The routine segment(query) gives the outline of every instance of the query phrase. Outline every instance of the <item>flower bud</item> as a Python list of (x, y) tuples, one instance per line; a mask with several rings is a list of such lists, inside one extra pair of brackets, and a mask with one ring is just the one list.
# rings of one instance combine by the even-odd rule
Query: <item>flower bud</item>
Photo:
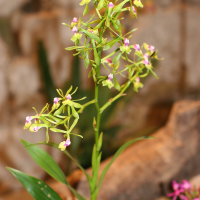
[(105, 58), (105, 62), (109, 64), (112, 64), (112, 62), (111, 58), (107, 58), (106, 60)]
[(140, 82), (140, 78), (138, 77), (136, 77), (136, 82)]
[(109, 2), (108, 6), (111, 10), (114, 6), (115, 5), (111, 2)]

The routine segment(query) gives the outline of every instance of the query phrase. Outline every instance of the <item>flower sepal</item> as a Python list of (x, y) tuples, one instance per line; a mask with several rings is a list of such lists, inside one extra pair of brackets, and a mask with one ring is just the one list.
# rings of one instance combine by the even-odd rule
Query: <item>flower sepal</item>
[(138, 89), (143, 87), (143, 85), (140, 81), (140, 79), (141, 78), (137, 77), (134, 82), (133, 84), (134, 88), (134, 91), (137, 92), (138, 92)]
[(79, 5), (83, 6), (83, 5), (87, 4), (92, 0), (82, 0)]
[(73, 42), (77, 42), (76, 41), (81, 39), (82, 35), (83, 34), (77, 33), (75, 33), (71, 39)]
[(134, 3), (137, 7), (139, 7), (143, 8), (143, 5), (140, 0), (134, 0), (133, 4)]

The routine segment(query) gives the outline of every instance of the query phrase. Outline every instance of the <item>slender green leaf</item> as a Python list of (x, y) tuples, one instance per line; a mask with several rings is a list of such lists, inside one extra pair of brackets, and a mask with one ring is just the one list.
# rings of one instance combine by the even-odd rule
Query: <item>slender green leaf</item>
[(113, 76), (114, 84), (115, 90), (116, 88), (119, 92), (121, 87), (120, 86), (120, 85), (117, 80), (115, 76)]
[(89, 10), (89, 4), (86, 4), (83, 14), (84, 17), (88, 12)]
[(7, 168), (18, 180), (25, 188), (35, 200), (62, 200), (58, 194), (52, 189), (43, 181), (34, 177), (30, 176), (15, 169), (7, 167)]
[(102, 131), (99, 137), (97, 147), (97, 151), (100, 151), (102, 145), (103, 137), (103, 133)]
[[(32, 146), (28, 148), (27, 149), (27, 150), (31, 156), (40, 167), (42, 168), (51, 176), (56, 180), (62, 183), (66, 184), (66, 179), (64, 174), (60, 168), (50, 155), (42, 149), (36, 146)], [(32, 144), (26, 141), (22, 140), (21, 141), (25, 148), (26, 147), (30, 145)]]
[(160, 79), (159, 78), (156, 74), (151, 68), (150, 71), (156, 79)]
[(101, 176), (100, 176), (98, 184), (95, 190), (92, 195), (93, 196), (97, 195), (98, 192), (105, 176), (108, 170), (112, 164), (116, 159), (127, 147), (136, 142), (142, 140), (146, 139), (155, 138), (155, 137), (148, 136), (144, 136), (144, 137), (137, 138), (126, 143), (119, 148), (110, 161), (103, 170)]
[(114, 7), (113, 11), (116, 12), (120, 11), (126, 2), (130, 1), (129, 0), (125, 0), (118, 5)]
[(54, 115), (58, 115), (61, 114), (63, 109), (65, 105), (62, 105), (59, 109), (55, 111)]
[(100, 0), (97, 8), (99, 10), (103, 8), (104, 4), (104, 1), (106, 0)]
[[(79, 168), (83, 171), (86, 176), (88, 180), (89, 183), (91, 180), (91, 178), (82, 166), (75, 160), (67, 150), (66, 150), (62, 152), (67, 156), (73, 161), (74, 161)], [(52, 142), (46, 143), (45, 141), (43, 142), (39, 142), (34, 144), (30, 144), (32, 145), (26, 147), (26, 148), (30, 148), (32, 146), (39, 145), (44, 144), (42, 145), (47, 145), (55, 148), (59, 150), (58, 145), (59, 147), (59, 144)]]
[(89, 37), (92, 39), (99, 41), (99, 37), (98, 36), (83, 29), (79, 29)]
[(86, 46), (71, 46), (73, 47), (69, 47), (65, 48), (65, 50), (69, 50), (70, 51), (76, 49), (81, 49), (85, 47)]
[[(64, 174), (60, 168), (50, 155), (40, 148), (36, 146), (35, 146), (28, 142), (23, 140), (21, 140), (22, 143), (36, 163), (42, 168), (51, 176), (56, 180), (67, 185), (73, 193), (78, 199), (79, 200), (86, 200), (78, 193), (77, 193), (75, 189), (71, 187), (71, 186), (66, 179)], [(47, 144), (49, 144), (48, 142)]]

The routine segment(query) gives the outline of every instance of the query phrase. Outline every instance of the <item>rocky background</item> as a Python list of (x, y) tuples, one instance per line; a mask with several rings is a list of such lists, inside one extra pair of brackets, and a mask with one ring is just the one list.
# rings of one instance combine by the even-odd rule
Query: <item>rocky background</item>
[[(19, 140), (22, 138), (33, 143), (41, 140), (45, 140), (45, 135), (43, 131), (33, 134), (23, 130), (23, 126), (25, 121), (25, 117), (34, 113), (31, 107), (33, 106), (40, 110), (49, 100), (47, 96), (41, 68), (41, 64), (38, 58), (38, 42), (41, 41), (46, 51), (51, 74), (54, 83), (56, 88), (63, 87), (66, 81), (73, 76), (73, 72), (74, 59), (71, 52), (64, 51), (64, 48), (74, 44), (70, 40), (72, 34), (67, 27), (63, 26), (62, 21), (70, 24), (73, 18), (82, 15), (83, 8), (78, 5), (80, 1), (76, 0), (71, 1), (67, 0), (0, 0), (0, 95), (1, 93), (0, 103), (0, 193), (4, 194), (12, 190), (21, 187), (15, 179), (5, 168), (5, 166), (13, 167), (31, 175), (44, 179), (47, 178), (46, 174), (36, 165), (22, 146)], [(116, 133), (115, 141), (121, 141), (124, 137), (128, 138), (133, 136), (150, 134), (166, 123), (172, 104), (179, 99), (186, 99), (199, 100), (200, 96), (200, 90), (199, 86), (200, 82), (200, 58), (199, 54), (200, 46), (200, 28), (199, 24), (200, 20), (200, 2), (197, 0), (142, 0), (146, 7), (142, 10), (139, 10), (138, 21), (127, 15), (128, 20), (123, 22), (124, 31), (126, 32), (137, 27), (138, 31), (134, 33), (131, 42), (141, 44), (144, 42), (153, 45), (159, 50), (159, 55), (165, 59), (156, 63), (156, 72), (160, 79), (158, 80), (151, 76), (144, 80), (146, 86), (137, 94), (131, 92), (126, 96), (127, 101), (120, 101), (117, 107), (117, 111), (110, 121), (109, 126), (113, 127), (117, 124), (122, 126)], [(88, 72), (81, 63), (81, 83), (82, 89), (92, 88), (91, 82), (87, 78)], [(47, 147), (43, 147), (64, 167), (62, 154)], [(50, 139), (56, 142), (62, 141), (62, 137), (59, 135), (52, 134)], [(92, 10), (89, 14), (93, 14)]]

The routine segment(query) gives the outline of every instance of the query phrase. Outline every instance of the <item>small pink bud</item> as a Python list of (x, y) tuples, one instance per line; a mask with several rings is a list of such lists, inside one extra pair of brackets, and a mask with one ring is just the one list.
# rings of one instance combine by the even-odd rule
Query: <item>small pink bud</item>
[(78, 32), (78, 29), (75, 25), (72, 30), (75, 34), (76, 33)]
[(133, 48), (137, 50), (138, 51), (142, 50), (140, 49), (140, 45), (139, 44), (135, 44), (134, 46), (133, 44)]
[(69, 93), (66, 98), (67, 100), (71, 100), (71, 95)]
[(77, 23), (78, 22), (78, 18), (74, 17), (72, 23)]
[(140, 82), (140, 78), (138, 77), (136, 77), (136, 82)]
[(70, 145), (71, 143), (70, 139), (67, 139), (64, 145), (63, 146), (65, 147)]
[(59, 98), (57, 97), (55, 98), (54, 99), (54, 103), (57, 104), (59, 102)]
[(26, 119), (26, 123), (29, 123), (32, 119), (32, 117), (31, 116), (27, 116)]
[(108, 58), (104, 60), (106, 61), (106, 62), (110, 64), (112, 64), (112, 62), (111, 58)]
[(113, 74), (109, 74), (108, 76), (108, 80), (110, 80), (110, 82), (113, 78)]
[(129, 39), (125, 38), (124, 41), (125, 46), (128, 46), (129, 44)]
[(114, 5), (111, 1), (108, 5), (109, 8), (113, 8), (114, 6)]

